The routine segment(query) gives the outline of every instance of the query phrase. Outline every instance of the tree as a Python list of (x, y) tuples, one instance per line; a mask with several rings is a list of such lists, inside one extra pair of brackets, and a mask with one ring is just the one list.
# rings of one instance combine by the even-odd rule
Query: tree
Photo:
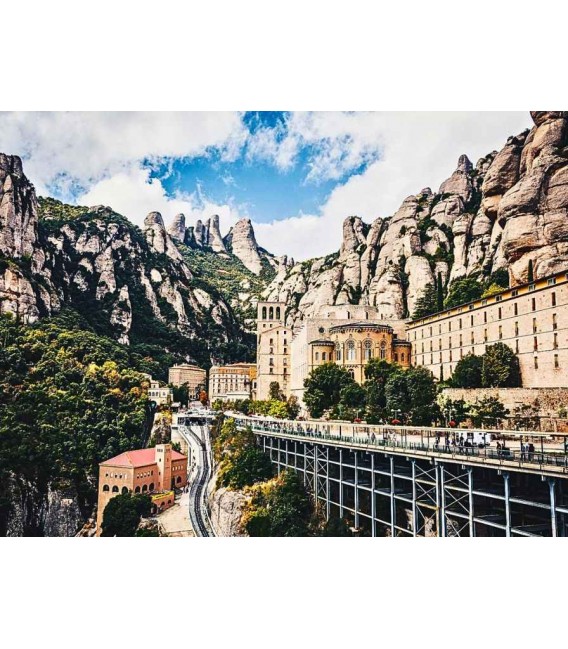
[(219, 471), (218, 484), (233, 489), (241, 489), (247, 486), (270, 479), (273, 475), (273, 467), (269, 457), (258, 448), (254, 446), (247, 446), (233, 455), (229, 461), (224, 461)]
[(442, 311), (444, 307), (444, 289), (443, 285), (442, 274), (438, 272), (437, 279), (437, 312)]
[(483, 291), (483, 285), (479, 282), (477, 277), (470, 276), (465, 278), (455, 280), (450, 286), (449, 290), (444, 303), (444, 308), (447, 309), (479, 299)]
[(533, 283), (534, 281), (534, 266), (532, 258), (528, 263), (527, 280), (528, 283)]
[(274, 400), (282, 400), (282, 393), (280, 389), (279, 383), (276, 381), (274, 381), (270, 383), (269, 388), (269, 399)]
[(471, 419), (474, 426), (479, 427), (483, 426), (496, 427), (500, 421), (510, 413), (496, 397), (485, 397), (477, 401), (469, 406), (469, 410), (468, 414)]
[(388, 378), (398, 369), (396, 364), (391, 364), (385, 360), (373, 358), (369, 361), (365, 367), (365, 379), (364, 388), (366, 392), (366, 419), (368, 423), (378, 423), (385, 415), (386, 401), (385, 388)]
[(179, 386), (171, 385), (173, 392), (173, 401), (178, 402), (187, 407), (189, 400), (189, 386), (187, 382)]
[(540, 427), (540, 410), (538, 402), (531, 404), (523, 404), (514, 408), (513, 413), (513, 424), (515, 429), (520, 430), (538, 430)]
[(519, 362), (518, 358), (511, 348), (505, 344), (499, 342), (488, 346), (483, 356), (481, 381), (482, 387), (521, 387), (521, 380)]
[(344, 518), (332, 517), (326, 521), (322, 531), (321, 536), (326, 537), (352, 537), (352, 532), (347, 522)]
[(276, 400), (273, 399), (269, 401), (268, 415), (275, 418), (284, 419), (288, 416), (288, 410), (286, 401)]
[(387, 411), (389, 415), (392, 410), (400, 410), (404, 419), (408, 420), (412, 425), (428, 425), (440, 417), (439, 407), (436, 401), (437, 388), (432, 373), (424, 367), (416, 367), (406, 370), (398, 370), (389, 377), (385, 387), (385, 392), (387, 403)]
[(288, 419), (296, 419), (300, 412), (300, 407), (297, 396), (291, 395), (288, 399), (286, 404), (287, 414)]
[(366, 402), (366, 393), (362, 386), (355, 382), (354, 382), (343, 387), (340, 393), (340, 402), (343, 406), (355, 409), (364, 409)]
[(298, 537), (307, 536), (310, 531), (310, 523), (313, 512), (313, 506), (310, 498), (300, 478), (294, 471), (288, 469), (281, 472), (280, 475), (267, 482), (253, 486), (248, 491), (249, 499), (244, 508), (241, 520), (241, 527), (250, 537)]
[(133, 494), (129, 492), (114, 497), (108, 502), (104, 510), (102, 525), (102, 536), (109, 537), (131, 537), (135, 536), (141, 517), (150, 515), (152, 505), (150, 497), (145, 494)]
[(502, 287), (494, 283), (492, 283), (484, 290), (481, 296), (482, 298), (486, 298), (500, 293), (504, 290), (503, 289)]
[(459, 360), (451, 377), (450, 382), (451, 387), (458, 388), (480, 388), (482, 384), (482, 377), (483, 357), (477, 356), (472, 353), (469, 353)]
[(427, 284), (424, 289), (422, 294), (416, 301), (412, 318), (417, 319), (422, 318), (437, 312), (438, 310), (438, 301), (437, 290), (434, 284)]
[(341, 390), (347, 386), (356, 382), (354, 380), (346, 369), (330, 361), (315, 368), (304, 382), (305, 392), (304, 397), (304, 401), (310, 412), (311, 416), (316, 417), (320, 417), (324, 411), (340, 403)]

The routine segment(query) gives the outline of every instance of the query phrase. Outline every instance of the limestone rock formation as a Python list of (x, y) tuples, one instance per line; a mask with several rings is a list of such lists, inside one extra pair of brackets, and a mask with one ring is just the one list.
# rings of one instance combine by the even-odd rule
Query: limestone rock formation
[(221, 253), (227, 253), (220, 231), (219, 216), (214, 214), (207, 222), (206, 228), (207, 234), (207, 241), (205, 245), (211, 248), (214, 252)]
[(239, 220), (231, 230), (226, 239), (229, 243), (232, 254), (236, 256), (243, 264), (247, 268), (252, 272), (257, 275), (262, 271), (262, 261), (250, 219), (244, 218)]
[(447, 287), (455, 280), (472, 275), (484, 279), (501, 269), (508, 269), (511, 283), (527, 281), (529, 260), (533, 260), (534, 276), (541, 277), (566, 268), (568, 264), (568, 111), (538, 111), (531, 113), (535, 125), (531, 130), (509, 138), (500, 152), (491, 152), (473, 165), (466, 155), (460, 156), (455, 170), (434, 195), (428, 187), (406, 198), (395, 214), (387, 218), (380, 217), (368, 226), (358, 217), (348, 217), (343, 224), (343, 241), (338, 254), (299, 264), (285, 270), (281, 268), (264, 294), (267, 299), (288, 301), (288, 316), (291, 323), (311, 314), (328, 301), (335, 304), (357, 303), (375, 305), (384, 318), (402, 318), (410, 316), (425, 286), (434, 282), (440, 273)]
[(167, 231), (171, 238), (180, 242), (183, 243), (185, 242), (186, 232), (185, 215), (181, 213), (175, 216), (172, 221), (168, 227)]

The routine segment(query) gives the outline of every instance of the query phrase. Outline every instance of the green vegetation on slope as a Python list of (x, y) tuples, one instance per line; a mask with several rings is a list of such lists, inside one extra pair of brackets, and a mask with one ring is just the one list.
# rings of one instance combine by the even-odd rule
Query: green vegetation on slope
[(15, 501), (14, 489), (26, 505), (24, 535), (39, 535), (43, 533), (41, 515), (49, 488), (75, 493), (84, 518), (89, 515), (96, 500), (96, 481), (99, 462), (126, 450), (143, 446), (149, 432), (151, 413), (147, 392), (148, 382), (137, 368), (137, 356), (113, 340), (79, 328), (79, 320), (72, 314), (66, 313), (59, 317), (43, 320), (32, 326), (21, 326), (8, 316), (0, 317), (0, 484), (0, 535), (4, 535), (11, 509)]

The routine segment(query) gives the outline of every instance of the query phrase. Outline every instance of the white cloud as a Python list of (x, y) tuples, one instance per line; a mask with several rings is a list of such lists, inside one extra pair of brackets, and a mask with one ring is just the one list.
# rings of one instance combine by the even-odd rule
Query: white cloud
[(16, 153), (26, 160), (26, 172), (40, 186), (55, 184), (64, 191), (69, 179), (85, 187), (118, 173), (133, 163), (145, 159), (156, 160), (173, 157), (180, 158), (204, 154), (210, 146), (218, 149), (223, 160), (233, 161), (239, 153), (247, 136), (247, 132), (238, 113), (222, 112), (43, 112), (0, 113), (0, 143), (3, 151)]
[[(345, 116), (335, 113), (322, 113), (294, 118), (293, 137), (315, 142), (322, 137), (321, 155), (313, 157), (313, 167), (319, 175), (331, 176), (347, 165), (379, 152), (380, 158), (371, 163), (363, 173), (351, 177), (332, 191), (317, 215), (297, 217), (255, 225), (259, 243), (276, 254), (288, 254), (299, 260), (325, 254), (338, 249), (341, 241), (341, 224), (348, 215), (357, 215), (369, 222), (380, 216), (385, 217), (392, 215), (407, 196), (429, 185), (434, 191), (454, 171), (459, 155), (466, 153), (475, 164), (480, 157), (503, 146), (509, 135), (515, 134), (532, 125), (529, 113), (493, 112), (469, 113), (424, 112), (400, 113), (358, 113)], [(338, 141), (345, 138), (352, 143), (353, 151), (348, 151), (341, 157), (335, 153)]]
[[(528, 112), (465, 112), (351, 113), (321, 112), (316, 113), (291, 113), (274, 128), (261, 128), (250, 136), (238, 113), (0, 113), (0, 149), (27, 157), (26, 171), (43, 194), (47, 185), (57, 182), (64, 192), (66, 183), (78, 183), (86, 188), (76, 202), (91, 204), (107, 204), (140, 225), (148, 211), (159, 210), (167, 223), (177, 212), (185, 212), (189, 224), (218, 212), (223, 233), (241, 216), (247, 216), (246, 206), (232, 204), (218, 205), (197, 188), (193, 193), (168, 197), (161, 182), (152, 178), (141, 160), (178, 158), (199, 155), (214, 147), (226, 161), (236, 160), (244, 152), (252, 164), (269, 163), (284, 171), (297, 162), (300, 152), (308, 152), (306, 181), (347, 179), (338, 184), (314, 215), (295, 214), (283, 220), (254, 224), (259, 244), (276, 254), (288, 254), (300, 260), (338, 250), (341, 240), (341, 224), (346, 216), (358, 215), (368, 222), (394, 213), (406, 196), (428, 186), (435, 190), (454, 171), (459, 154), (466, 153), (475, 164), (478, 158), (503, 146), (508, 136), (532, 125)], [(361, 174), (348, 176), (364, 164), (368, 166)]]
[(180, 193), (173, 197), (168, 196), (160, 180), (150, 178), (150, 170), (136, 165), (132, 165), (110, 177), (99, 181), (87, 192), (79, 197), (76, 203), (89, 206), (102, 204), (110, 206), (117, 212), (126, 216), (137, 225), (142, 226), (145, 216), (151, 211), (157, 211), (161, 213), (167, 226), (175, 215), (181, 212), (185, 214), (187, 226), (194, 225), (198, 219), (205, 220), (214, 214), (220, 215), (221, 230), (224, 235), (238, 219), (246, 215), (239, 206), (228, 204), (220, 205), (211, 200), (198, 189), (190, 194)]

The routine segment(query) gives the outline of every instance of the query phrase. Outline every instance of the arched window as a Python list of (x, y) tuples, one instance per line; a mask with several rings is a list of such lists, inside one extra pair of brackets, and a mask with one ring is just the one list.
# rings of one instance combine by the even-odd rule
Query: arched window
[(341, 346), (338, 342), (336, 345), (336, 361), (341, 361)]
[(147, 485), (144, 484), (142, 488), (142, 492), (144, 493), (147, 492)]
[(179, 483), (177, 484), (181, 483), (182, 479), (181, 481), (181, 476), (178, 476), (176, 479), (176, 483)]
[(135, 493), (138, 493), (136, 494), (140, 493), (140, 486), (137, 486), (135, 489)]
[(386, 343), (384, 340), (381, 342), (380, 349), (380, 358), (382, 359), (386, 359)]
[(128, 493), (128, 489), (125, 485), (122, 489), (121, 493), (124, 494)]
[(110, 490), (109, 485), (104, 485), (102, 490), (104, 491), (102, 492), (109, 492)]
[(348, 371), (351, 377), (351, 378), (355, 379), (355, 374), (354, 369), (349, 369)]
[(372, 341), (370, 339), (366, 339), (364, 343), (364, 359), (368, 361), (369, 360), (373, 357), (372, 345)]
[(263, 308), (262, 306), (262, 319), (265, 320), (266, 320), (267, 316), (267, 310), (265, 305)]
[(150, 483), (149, 490), (150, 491), (154, 491), (154, 485), (155, 487), (154, 483)]
[(281, 315), (281, 311), (280, 307), (276, 307), (276, 319), (279, 320), (280, 320)]
[(347, 360), (350, 361), (355, 361), (356, 359), (356, 355), (355, 342), (352, 340), (348, 340), (347, 343)]
[(274, 319), (274, 309), (275, 308), (271, 307), (269, 309), (269, 319), (272, 320)]
[(322, 352), (322, 361), (326, 361), (327, 359), (327, 354), (326, 352)]
[(112, 493), (118, 493), (119, 491), (119, 490), (118, 486), (114, 485), (112, 489)]
[(319, 352), (315, 352), (315, 360), (318, 361), (319, 361)]

